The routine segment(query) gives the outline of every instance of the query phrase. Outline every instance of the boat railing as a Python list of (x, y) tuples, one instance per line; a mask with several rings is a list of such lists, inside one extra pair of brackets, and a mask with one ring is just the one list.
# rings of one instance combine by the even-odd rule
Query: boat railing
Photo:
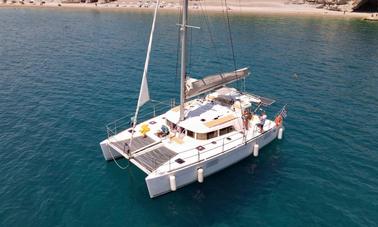
[[(171, 108), (175, 105), (175, 101), (173, 99), (168, 102), (152, 100), (142, 108), (138, 116), (138, 122), (142, 122), (159, 115), (162, 114)], [(111, 122), (106, 125), (106, 128), (108, 136), (109, 137), (116, 135), (118, 133), (131, 127), (133, 122), (134, 114), (131, 114), (124, 116)]]
[[(195, 163), (202, 161), (204, 157), (209, 158), (213, 156), (206, 155), (210, 152), (221, 147), (221, 153), (223, 153), (235, 148), (236, 147), (247, 143), (252, 140), (264, 135), (266, 133), (260, 134), (260, 133), (247, 140), (246, 137), (242, 131), (238, 131), (228, 135), (224, 137), (199, 146), (204, 148), (199, 150), (198, 147), (189, 149), (179, 153), (181, 159), (185, 160), (190, 158), (197, 157)], [(172, 168), (172, 163), (176, 162), (177, 156), (171, 158), (168, 162), (162, 165), (163, 166), (168, 165), (168, 172), (175, 170), (182, 168), (183, 167)], [(271, 122), (269, 120), (269, 129), (265, 132), (271, 131), (273, 127), (270, 126)], [(257, 130), (257, 128), (253, 128), (252, 130)], [(212, 146), (215, 144), (220, 144), (216, 146)], [(234, 145), (230, 147), (230, 144), (234, 144)], [(220, 154), (219, 152), (213, 155)], [(211, 145), (211, 148), (207, 148)]]
[[(218, 139), (202, 145), (198, 147), (189, 149), (181, 152), (179, 154), (181, 155), (178, 157), (184, 160), (186, 159), (197, 158), (196, 161), (197, 162), (201, 161), (206, 154), (206, 157), (208, 153), (214, 150), (221, 148), (221, 153), (227, 152), (227, 151), (236, 147), (236, 146), (243, 145), (246, 141), (245, 135), (241, 132), (238, 132), (240, 131), (230, 134), (225, 137)], [(161, 166), (164, 166), (168, 165), (168, 172), (178, 169), (182, 167), (174, 168), (172, 168), (172, 163), (176, 163), (177, 156), (174, 157), (170, 159), (168, 159), (170, 160)], [(230, 148), (226, 148), (225, 150), (225, 147), (229, 147), (230, 143), (235, 145)], [(218, 144), (215, 147), (214, 144)], [(207, 147), (211, 146), (211, 148)]]

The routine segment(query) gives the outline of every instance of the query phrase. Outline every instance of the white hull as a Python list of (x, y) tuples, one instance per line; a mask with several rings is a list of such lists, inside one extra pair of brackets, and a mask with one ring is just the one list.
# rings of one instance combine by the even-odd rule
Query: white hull
[(268, 131), (260, 136), (249, 141), (245, 144), (238, 146), (231, 150), (222, 153), (188, 166), (163, 174), (152, 173), (145, 178), (149, 193), (150, 197), (152, 198), (172, 191), (170, 181), (170, 176), (175, 176), (176, 187), (179, 188), (194, 182), (198, 180), (197, 172), (199, 168), (203, 168), (205, 177), (224, 169), (229, 166), (236, 163), (252, 154), (253, 154), (253, 149), (255, 144), (258, 144), (260, 148), (261, 148), (273, 141), (277, 136), (279, 131), (275, 126), (272, 130)]
[(118, 158), (123, 157), (123, 155), (113, 149), (108, 145), (108, 141), (106, 140), (105, 140), (101, 142), (100, 145), (103, 155), (106, 161), (110, 161)]
[[(181, 122), (179, 127), (185, 128), (183, 132), (170, 132), (167, 136), (159, 137), (162, 125), (172, 127), (172, 122), (178, 122), (170, 119), (179, 114), (174, 107), (164, 114), (156, 116), (140, 124), (135, 127), (133, 140), (131, 141), (133, 129), (117, 130), (108, 129), (109, 138), (100, 143), (105, 160), (114, 160), (119, 157), (124, 157), (147, 174), (145, 180), (151, 198), (170, 192), (196, 181), (202, 182), (206, 177), (242, 160), (252, 154), (257, 158), (260, 149), (271, 142), (276, 138), (281, 139), (283, 131), (282, 123), (266, 119), (261, 134), (259, 128), (260, 121), (258, 115), (252, 115), (248, 121), (244, 121), (240, 113), (242, 109), (235, 109), (206, 100), (194, 100), (187, 105), (193, 108), (192, 116)], [(143, 137), (142, 132), (146, 126), (150, 129)], [(201, 114), (195, 113), (198, 109), (205, 112)]]

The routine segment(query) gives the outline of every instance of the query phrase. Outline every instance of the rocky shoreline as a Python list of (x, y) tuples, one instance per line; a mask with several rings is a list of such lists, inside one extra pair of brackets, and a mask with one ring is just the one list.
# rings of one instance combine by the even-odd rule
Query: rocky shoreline
[[(356, 12), (361, 7), (368, 3), (369, 0), (264, 0), (229, 0), (227, 3), (227, 10), (234, 13), (249, 14), (261, 14), (265, 15), (274, 14), (297, 15), (329, 16), (367, 18), (371, 16), (371, 12)], [(156, 4), (156, 0), (118, 0), (114, 1), (108, 0), (0, 0), (0, 7), (31, 8), (51, 8), (74, 9), (87, 9), (125, 11), (141, 11), (152, 10)], [(221, 1), (217, 0), (194, 0), (189, 2), (189, 10), (193, 12), (205, 10), (211, 12), (224, 12), (225, 8)], [(164, 0), (160, 2), (160, 7), (162, 11), (177, 11), (180, 7), (180, 0)]]
[(351, 12), (377, 12), (378, 10), (378, 1), (374, 0), (292, 0), (292, 3), (299, 4), (310, 4), (315, 5), (316, 8), (321, 9), (325, 9), (334, 11)]

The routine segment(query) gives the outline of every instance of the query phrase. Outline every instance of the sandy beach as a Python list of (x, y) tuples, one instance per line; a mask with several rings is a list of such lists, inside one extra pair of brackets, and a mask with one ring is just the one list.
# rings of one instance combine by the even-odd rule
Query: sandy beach
[[(344, 17), (364, 18), (370, 15), (369, 13), (346, 12), (334, 11), (316, 8), (315, 5), (303, 4), (298, 4), (284, 0), (268, 0), (264, 1), (260, 0), (232, 0), (227, 2), (227, 7), (230, 12), (240, 14), (251, 14), (270, 15), (274, 14), (279, 15), (298, 15), (321, 16)], [(71, 10), (76, 9), (102, 10), (115, 11), (148, 11), (153, 9), (156, 1), (140, 0), (121, 0), (108, 3), (62, 3), (59, 1), (53, 1), (49, 2), (42, 0), (26, 0), (22, 1), (16, 0), (11, 1), (9, 0), (5, 3), (0, 3), (0, 8), (4, 7), (31, 8), (58, 8)], [(193, 12), (205, 10), (214, 13), (222, 13), (226, 8), (223, 1), (207, 0), (209, 1), (190, 1), (190, 11)], [(161, 1), (161, 11), (178, 11), (180, 6), (177, 0), (169, 1)]]

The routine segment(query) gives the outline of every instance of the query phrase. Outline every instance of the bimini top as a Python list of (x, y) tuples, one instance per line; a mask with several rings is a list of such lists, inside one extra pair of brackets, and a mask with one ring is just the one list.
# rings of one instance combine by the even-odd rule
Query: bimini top
[(250, 74), (249, 69), (247, 68), (243, 68), (232, 72), (223, 73), (214, 75), (207, 76), (202, 79), (188, 78), (186, 84), (186, 98), (191, 98), (210, 91), (221, 87), (225, 85), (241, 79), (244, 78)]

